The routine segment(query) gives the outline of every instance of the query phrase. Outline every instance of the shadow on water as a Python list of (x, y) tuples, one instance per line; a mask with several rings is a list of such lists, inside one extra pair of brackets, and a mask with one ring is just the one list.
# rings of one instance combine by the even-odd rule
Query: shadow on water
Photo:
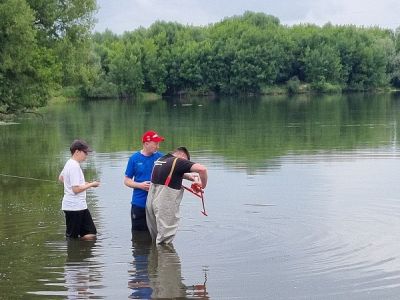
[(134, 232), (132, 239), (132, 248), (133, 258), (132, 269), (129, 271), (130, 277), (128, 285), (131, 290), (130, 299), (210, 299), (206, 287), (207, 276), (205, 272), (204, 283), (188, 286), (183, 283), (183, 279), (181, 272), (181, 261), (173, 245), (157, 245), (153, 244), (151, 238), (147, 232)]

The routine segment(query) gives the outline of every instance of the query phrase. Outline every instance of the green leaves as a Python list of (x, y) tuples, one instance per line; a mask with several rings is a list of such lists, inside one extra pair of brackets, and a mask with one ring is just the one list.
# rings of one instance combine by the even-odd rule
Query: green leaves
[(96, 8), (96, 0), (72, 0), (68, 1), (52, 0), (5, 0), (0, 3), (0, 105), (2, 113), (12, 113), (45, 105), (50, 97), (52, 90), (57, 89), (61, 85), (75, 85), (80, 84), (89, 85), (97, 75), (99, 66), (93, 58), (89, 38), (90, 29), (93, 24), (92, 14)]
[(8, 0), (0, 4), (0, 104), (2, 113), (8, 113), (23, 109), (42, 105), (47, 99), (47, 93), (41, 89), (47, 88), (49, 83), (49, 78), (46, 71), (47, 66), (40, 63), (42, 60), (43, 49), (37, 45), (36, 37), (38, 32), (32, 26), (34, 18), (34, 13), (23, 0)]

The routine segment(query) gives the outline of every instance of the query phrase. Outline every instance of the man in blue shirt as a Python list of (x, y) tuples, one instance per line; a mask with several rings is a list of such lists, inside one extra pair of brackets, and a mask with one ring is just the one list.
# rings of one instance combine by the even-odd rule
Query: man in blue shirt
[(131, 205), (131, 213), (132, 231), (146, 231), (148, 230), (146, 222), (146, 214), (145, 209), (147, 196), (150, 185), (150, 180), (154, 162), (164, 154), (158, 152), (160, 142), (164, 141), (163, 137), (159, 136), (157, 132), (151, 130), (144, 133), (142, 137), (143, 148), (139, 151), (135, 152), (129, 159), (126, 169), (125, 174), (124, 184), (133, 189)]

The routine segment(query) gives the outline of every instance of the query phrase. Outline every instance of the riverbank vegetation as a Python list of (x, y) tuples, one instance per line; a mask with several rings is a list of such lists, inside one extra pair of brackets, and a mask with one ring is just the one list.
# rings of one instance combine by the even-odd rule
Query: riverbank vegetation
[(240, 16), (235, 16), (205, 27), (184, 26), (177, 23), (156, 22), (147, 29), (142, 28), (117, 36), (111, 32), (97, 33), (93, 35), (94, 50), (100, 58), (101, 75), (95, 89), (87, 89), (87, 97), (107, 96), (110, 84), (114, 87), (113, 92), (122, 97), (132, 96), (139, 91), (150, 91), (161, 94), (197, 93), (238, 94), (278, 93), (283, 92), (294, 93), (314, 91), (321, 92), (360, 91), (399, 86), (399, 64), (400, 60), (398, 34), (390, 30), (375, 28), (362, 28), (354, 26), (335, 26), (328, 24), (322, 27), (311, 25), (282, 26), (277, 18), (261, 13), (248, 12)]
[(95, 0), (47, 1), (27, 0), (8, 0), (0, 4), (0, 112), (6, 113), (45, 105), (55, 91), (66, 90), (66, 98), (72, 95), (87, 98), (130, 98), (145, 93), (160, 95), (176, 95), (263, 94), (358, 91), (400, 88), (400, 30), (392, 30), (375, 27), (339, 26), (328, 24), (321, 26), (306, 24), (291, 26), (282, 25), (278, 18), (262, 13), (247, 12), (239, 16), (230, 17), (216, 23), (200, 27), (160, 21), (154, 23), (148, 28), (141, 28), (118, 35), (111, 32), (91, 33), (96, 7)]
[(98, 76), (95, 72), (91, 39), (91, 29), (93, 25), (93, 15), (96, 9), (96, 0), (72, 0), (68, 1), (52, 0), (6, 0), (0, 2), (0, 113), (6, 114), (26, 110), (45, 105), (54, 92), (70, 86), (84, 86)]

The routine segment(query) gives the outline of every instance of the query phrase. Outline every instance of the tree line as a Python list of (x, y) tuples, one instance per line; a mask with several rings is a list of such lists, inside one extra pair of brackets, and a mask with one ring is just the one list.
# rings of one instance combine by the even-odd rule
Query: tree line
[[(147, 29), (141, 28), (118, 36), (109, 31), (94, 34), (93, 39), (96, 54), (100, 56), (101, 80), (95, 87), (112, 84), (119, 96), (132, 96), (141, 91), (154, 92), (160, 94), (173, 94), (190, 91), (200, 93), (234, 94), (261, 93), (272, 91), (274, 87), (284, 87), (288, 92), (298, 93), (303, 83), (307, 84), (309, 89), (323, 92), (349, 90), (366, 90), (399, 85), (399, 69), (400, 63), (398, 32), (375, 27), (367, 28), (352, 26), (335, 26), (328, 24), (322, 27), (309, 24), (284, 27), (276, 17), (261, 13), (247, 12), (240, 16), (235, 16), (205, 27), (185, 26), (177, 23), (157, 21)], [(88, 90), (88, 96), (101, 96), (102, 89)]]
[(192, 26), (171, 22), (157, 21), (148, 28), (141, 28), (118, 35), (108, 30), (101, 33), (92, 33), (96, 8), (95, 0), (46, 1), (34, 0), (7, 0), (0, 5), (0, 111), (45, 105), (47, 100), (58, 90), (73, 87), (74, 91), (85, 98), (134, 97), (143, 91), (163, 95), (174, 95), (183, 93), (204, 94), (256, 94), (281, 92), (296, 93), (307, 91), (327, 92), (360, 91), (394, 87), (400, 87), (400, 28), (396, 31), (376, 27), (338, 26), (327, 24), (322, 27), (310, 24), (287, 26), (281, 24), (278, 18), (263, 13), (247, 12), (242, 15), (230, 17), (208, 26)]

